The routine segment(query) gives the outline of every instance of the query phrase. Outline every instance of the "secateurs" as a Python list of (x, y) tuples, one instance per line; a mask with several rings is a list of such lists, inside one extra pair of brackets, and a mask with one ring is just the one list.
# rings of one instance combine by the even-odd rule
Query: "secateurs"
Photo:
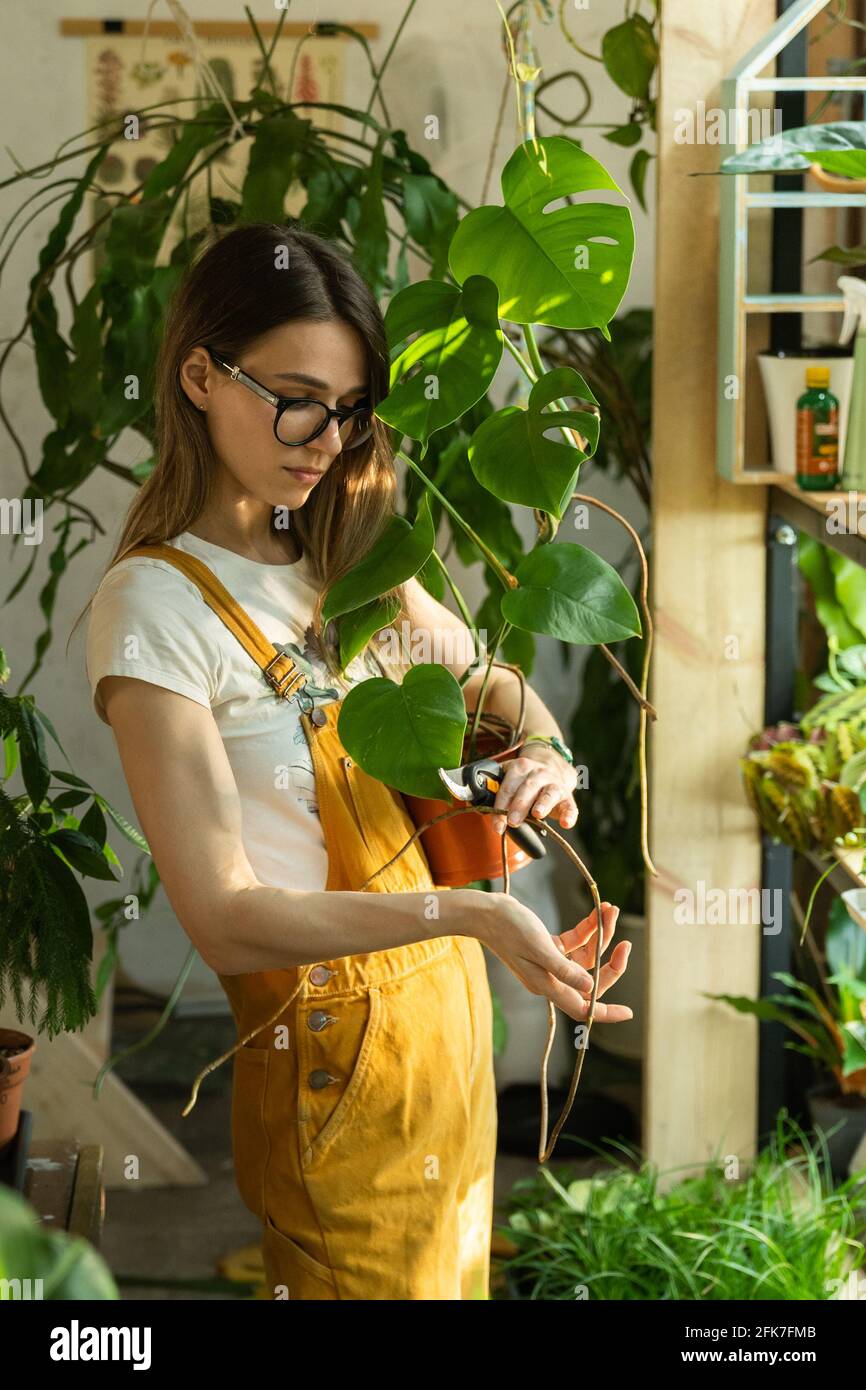
[[(450, 769), (438, 768), (438, 775), (452, 796), (475, 806), (490, 806), (494, 804), (497, 793), (505, 774), (502, 765), (493, 758), (484, 758)], [(547, 848), (540, 836), (530, 825), (525, 823), (514, 826), (508, 825), (506, 832), (520, 847), (534, 859), (540, 859), (546, 856)]]

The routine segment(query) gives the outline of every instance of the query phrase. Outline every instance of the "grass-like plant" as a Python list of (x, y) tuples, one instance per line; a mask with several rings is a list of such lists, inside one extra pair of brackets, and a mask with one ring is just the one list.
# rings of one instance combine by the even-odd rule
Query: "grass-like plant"
[(516, 1182), (509, 1200), (509, 1223), (502, 1231), (518, 1250), (504, 1265), (513, 1298), (550, 1300), (827, 1300), (837, 1296), (850, 1271), (863, 1267), (866, 1250), (860, 1240), (866, 1185), (866, 1170), (834, 1188), (823, 1135), (812, 1140), (782, 1108), (769, 1143), (742, 1177), (731, 1177), (736, 1161), (729, 1155), (664, 1191), (657, 1170), (628, 1145), (614, 1144), (611, 1171), (588, 1178), (570, 1177), (567, 1169), (543, 1167), (537, 1176)]

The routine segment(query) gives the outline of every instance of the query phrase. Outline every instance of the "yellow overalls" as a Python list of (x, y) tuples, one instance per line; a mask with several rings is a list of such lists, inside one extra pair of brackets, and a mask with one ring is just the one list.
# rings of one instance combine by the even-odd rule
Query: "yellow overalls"
[[(263, 1257), (267, 1284), (275, 1299), (440, 1300), (488, 1298), (497, 1118), (492, 1049), (492, 1011), (483, 948), (474, 937), (450, 936), (283, 970), (220, 977), (242, 1037), (273, 1013), (303, 978), (299, 992), (288, 1008), (235, 1054), (232, 1102), (232, 1133), (236, 1181), (242, 1200), (263, 1222)], [(333, 702), (301, 718), (313, 759), (320, 817), (330, 862), (326, 890), (357, 890), (410, 836), (414, 828), (400, 796), (355, 766), (336, 734), (340, 703)], [(417, 843), (390, 869), (371, 882), (368, 892), (429, 892), (425, 911), (432, 918), (444, 889), (435, 889), (426, 858)]]

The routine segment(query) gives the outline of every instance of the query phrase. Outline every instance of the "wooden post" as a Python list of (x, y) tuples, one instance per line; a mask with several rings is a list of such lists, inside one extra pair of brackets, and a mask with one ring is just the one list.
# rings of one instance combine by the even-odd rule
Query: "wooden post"
[(713, 5), (686, 0), (664, 0), (658, 124), (658, 199), (655, 307), (652, 572), (657, 641), (650, 696), (659, 713), (650, 745), (651, 847), (659, 878), (648, 877), (648, 953), (643, 1132), (646, 1157), (663, 1169), (704, 1162), (716, 1153), (748, 1161), (756, 1151), (757, 1024), (702, 996), (702, 991), (757, 994), (762, 926), (725, 915), (726, 924), (677, 925), (678, 890), (688, 891), (700, 916), (702, 892), (760, 888), (760, 836), (741, 789), (738, 757), (762, 720), (764, 667), (765, 487), (728, 484), (715, 469), (716, 350), (719, 243), (719, 181), (690, 175), (719, 168), (718, 144), (676, 142), (677, 112), (720, 106), (720, 80), (774, 22), (775, 0), (730, 0)]

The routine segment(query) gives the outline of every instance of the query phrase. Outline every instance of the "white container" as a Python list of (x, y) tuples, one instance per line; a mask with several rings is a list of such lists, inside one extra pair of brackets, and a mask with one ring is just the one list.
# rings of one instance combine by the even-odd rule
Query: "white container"
[(773, 468), (792, 477), (796, 475), (796, 412), (798, 399), (806, 391), (805, 376), (808, 367), (827, 367), (830, 372), (830, 391), (839, 400), (839, 472), (842, 466), (853, 370), (853, 355), (841, 356), (818, 353), (811, 355), (805, 350), (801, 355), (790, 353), (758, 353), (758, 361), (763, 385), (769, 423)]

